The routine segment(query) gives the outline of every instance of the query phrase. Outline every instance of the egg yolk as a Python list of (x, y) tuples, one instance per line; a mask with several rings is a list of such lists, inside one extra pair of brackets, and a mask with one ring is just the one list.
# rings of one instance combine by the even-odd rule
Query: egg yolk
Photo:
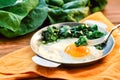
[(87, 55), (90, 54), (90, 49), (88, 47), (84, 46), (82, 46), (76, 47), (75, 44), (71, 44), (69, 45), (65, 48), (65, 52), (73, 57), (82, 57)]

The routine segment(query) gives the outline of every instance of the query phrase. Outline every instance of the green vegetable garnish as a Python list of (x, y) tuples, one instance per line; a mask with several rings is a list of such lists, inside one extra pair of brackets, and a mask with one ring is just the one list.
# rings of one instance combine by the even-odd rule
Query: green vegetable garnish
[[(59, 28), (55, 27), (56, 26), (50, 27), (48, 26), (47, 30), (43, 31), (42, 32), (42, 40), (43, 44), (48, 44), (46, 43), (57, 41), (59, 39), (73, 38), (77, 38), (79, 39), (75, 42), (74, 42), (77, 47), (83, 45), (81, 46), (86, 46), (87, 44), (87, 39), (94, 39), (102, 37), (102, 36), (105, 34), (99, 31), (98, 32), (98, 28), (97, 25), (95, 25), (91, 27), (84, 24), (80, 24), (82, 25), (74, 26), (71, 27), (67, 25), (64, 25)], [(98, 49), (102, 49), (102, 45), (96, 45), (95, 47)]]
[(87, 46), (87, 40), (86, 36), (80, 36), (78, 40), (78, 41), (75, 42), (75, 44), (77, 47), (81, 45), (85, 46), (86, 44)]
[(42, 38), (44, 43), (53, 42), (53, 41), (57, 41), (58, 37), (58, 32), (59, 32), (58, 28), (54, 27), (48, 27), (47, 30), (42, 32), (42, 34), (43, 38)]
[(64, 39), (65, 38), (71, 37), (71, 35), (70, 26), (66, 25), (65, 25), (61, 27), (59, 33), (59, 37)]

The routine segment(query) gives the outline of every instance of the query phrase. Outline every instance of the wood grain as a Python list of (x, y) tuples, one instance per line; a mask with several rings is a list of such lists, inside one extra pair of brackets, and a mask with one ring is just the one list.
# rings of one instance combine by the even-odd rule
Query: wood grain
[(0, 57), (7, 54), (8, 53), (14, 51), (23, 47), (27, 45), (29, 45), (30, 39), (32, 35), (32, 33), (28, 34), (24, 36), (19, 37), (11, 39), (6, 38), (2, 36), (0, 36)]
[(116, 24), (120, 23), (120, 3), (119, 5), (120, 1), (120, 0), (108, 0), (108, 3), (106, 7), (103, 12), (106, 17), (114, 24)]

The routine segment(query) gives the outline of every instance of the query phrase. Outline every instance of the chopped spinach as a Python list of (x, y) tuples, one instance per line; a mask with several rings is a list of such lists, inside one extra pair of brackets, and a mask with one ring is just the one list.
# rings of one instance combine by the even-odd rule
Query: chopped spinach
[[(79, 39), (75, 42), (74, 42), (77, 47), (82, 45), (83, 46), (87, 45), (87, 39), (96, 39), (101, 37), (105, 34), (104, 33), (99, 31), (98, 28), (98, 26), (97, 25), (89, 26), (85, 24), (83, 24), (76, 26), (72, 26), (72, 27), (68, 25), (64, 25), (59, 28), (54, 26), (50, 27), (49, 25), (47, 28), (47, 30), (42, 31), (42, 42), (45, 43), (53, 42), (58, 40), (58, 39), (73, 38), (77, 38)], [(102, 49), (102, 45), (101, 44), (99, 45), (94, 46), (96, 47), (96, 48), (101, 50)]]
[(48, 27), (47, 30), (42, 32), (43, 39), (42, 37), (43, 43), (54, 42), (52, 41), (57, 41), (58, 37), (58, 35), (59, 29), (55, 27)]
[(70, 26), (66, 25), (65, 25), (61, 27), (59, 33), (59, 37), (65, 39), (63, 38), (71, 37), (71, 35)]
[(96, 48), (100, 50), (102, 50), (106, 45), (106, 43), (102, 43), (94, 46), (96, 47)]
[(75, 44), (77, 47), (81, 45), (85, 46), (86, 44), (87, 46), (87, 40), (86, 36), (80, 36), (78, 40), (78, 41), (75, 42)]

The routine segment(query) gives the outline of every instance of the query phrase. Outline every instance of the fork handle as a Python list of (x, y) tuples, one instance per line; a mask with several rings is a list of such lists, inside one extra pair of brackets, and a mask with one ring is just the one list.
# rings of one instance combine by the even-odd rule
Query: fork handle
[(109, 41), (108, 40), (110, 36), (114, 30), (120, 27), (120, 24), (119, 24), (114, 27), (112, 29), (106, 38), (105, 41)]

